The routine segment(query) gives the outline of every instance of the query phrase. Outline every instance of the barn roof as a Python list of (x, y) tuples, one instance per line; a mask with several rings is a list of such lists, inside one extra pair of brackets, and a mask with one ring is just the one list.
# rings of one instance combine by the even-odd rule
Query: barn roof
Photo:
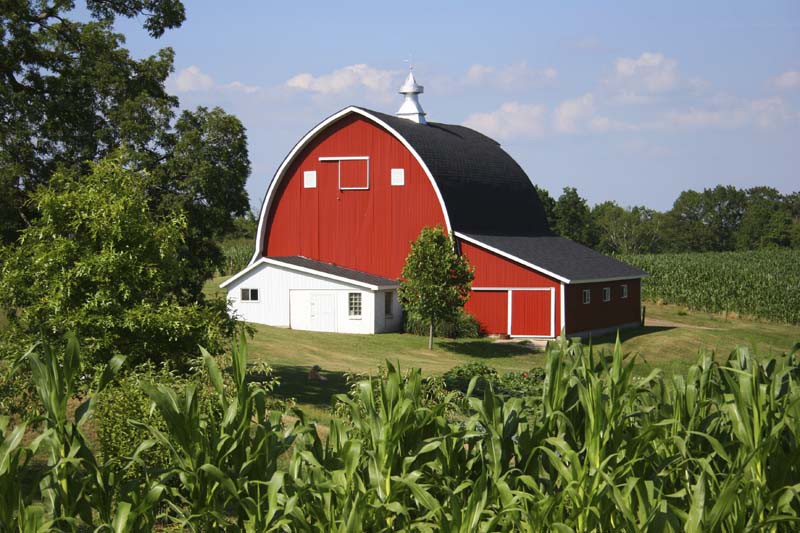
[(503, 235), (546, 235), (550, 233), (546, 217), (535, 189), (522, 168), (492, 139), (468, 127), (430, 122), (424, 125), (402, 118), (367, 109), (359, 108), (384, 122), (404, 138), (420, 156), (434, 178), (444, 200), (453, 230), (462, 232)]
[(292, 266), (314, 271), (320, 273), (379, 288), (395, 288), (399, 285), (399, 281), (395, 280), (340, 266), (307, 258), (302, 256), (279, 256), (268, 258), (277, 262)]
[(519, 236), (468, 234), (456, 233), (463, 239), (527, 265), (568, 283), (595, 282), (639, 278), (647, 276), (646, 272), (621, 261), (597, 252), (587, 247), (565, 238), (556, 235), (534, 236)]

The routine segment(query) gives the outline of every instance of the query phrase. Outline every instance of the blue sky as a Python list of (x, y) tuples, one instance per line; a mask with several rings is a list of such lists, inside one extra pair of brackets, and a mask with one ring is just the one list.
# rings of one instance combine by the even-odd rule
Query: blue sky
[(682, 190), (728, 184), (740, 187), (771, 185), (786, 193), (800, 189), (800, 2), (564, 2), (541, 4), (530, 2), (274, 2), (242, 1), (221, 3), (204, 1), (186, 2), (187, 22), (154, 41), (131, 20), (117, 23), (135, 56), (145, 56), (166, 45), (176, 50), (175, 71), (167, 85), (186, 108), (218, 105), (239, 117), (247, 127), (253, 171), (247, 187), (256, 209), (277, 166), (296, 141), (319, 121), (350, 103), (393, 114), (402, 102), (397, 92), (411, 56), (418, 81), (426, 87), (420, 100), (431, 121), (468, 125), (493, 137), (520, 163), (532, 180), (557, 196), (564, 186), (574, 186), (592, 204), (608, 200), (666, 210)]

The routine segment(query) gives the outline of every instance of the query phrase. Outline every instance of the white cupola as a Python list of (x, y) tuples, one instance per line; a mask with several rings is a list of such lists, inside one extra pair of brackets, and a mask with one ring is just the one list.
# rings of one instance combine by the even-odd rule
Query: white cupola
[(424, 92), (424, 87), (417, 83), (411, 69), (404, 83), (398, 92), (404, 95), (404, 102), (396, 113), (396, 116), (407, 119), (420, 124), (426, 124), (425, 115), (426, 115), (421, 106), (418, 99), (418, 95)]

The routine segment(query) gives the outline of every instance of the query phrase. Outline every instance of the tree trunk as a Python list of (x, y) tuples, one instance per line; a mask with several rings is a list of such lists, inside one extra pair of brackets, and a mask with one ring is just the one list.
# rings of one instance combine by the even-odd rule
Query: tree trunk
[(434, 327), (434, 321), (432, 318), (431, 320), (429, 332), (429, 336), (428, 349), (431, 350), (433, 349), (433, 345)]

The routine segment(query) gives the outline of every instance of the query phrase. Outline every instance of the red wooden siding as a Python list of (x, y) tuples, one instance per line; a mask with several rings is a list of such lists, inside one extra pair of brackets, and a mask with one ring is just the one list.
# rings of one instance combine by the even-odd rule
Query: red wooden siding
[[(421, 229), (426, 226), (445, 225), (445, 218), (434, 189), (421, 166), (404, 145), (388, 132), (365, 118), (349, 116), (331, 125), (304, 149), (289, 168), (273, 199), (268, 217), (264, 255), (269, 256), (299, 255), (390, 278), (399, 277), (412, 240), (416, 239)], [(339, 162), (320, 162), (319, 157), (342, 157), (369, 156), (370, 179), (369, 190), (341, 191), (338, 185)], [(342, 161), (343, 186), (364, 186), (360, 176), (366, 165), (365, 161)], [(390, 186), (391, 168), (405, 168), (405, 186)], [(303, 188), (303, 171), (317, 171), (317, 189)]]
[[(641, 318), (640, 301), (640, 279), (632, 279), (631, 280), (573, 285), (568, 285), (565, 294), (565, 305), (568, 311), (566, 319), (567, 327), (567, 333), (576, 333), (594, 329), (605, 328), (631, 323), (639, 322)], [(602, 291), (604, 287), (611, 287), (611, 299), (608, 303), (602, 301)], [(591, 298), (589, 304), (583, 304), (581, 292), (585, 289), (591, 289)], [(628, 296), (625, 300), (621, 298), (623, 283), (628, 285)]]
[[(475, 278), (472, 284), (473, 288), (483, 287), (502, 288), (553, 288), (555, 292), (553, 315), (555, 319), (554, 333), (558, 336), (561, 328), (560, 319), (561, 315), (560, 298), (561, 285), (559, 281), (551, 278), (470, 243), (460, 240), (461, 252), (475, 269)], [(524, 330), (523, 335), (540, 335), (532, 331), (541, 331), (545, 325), (530, 312), (529, 303), (537, 298), (533, 296), (519, 296), (520, 314), (525, 314), (526, 319), (518, 319), (516, 310), (512, 308), (512, 334)], [(471, 308), (468, 301), (466, 308), (481, 324), (499, 324), (499, 321), (494, 321), (481, 309)], [(485, 329), (487, 333), (508, 334), (507, 322), (500, 329)], [(546, 316), (546, 332), (541, 335), (550, 335), (550, 312)], [(536, 291), (546, 295), (546, 306), (550, 306), (550, 291)], [(470, 299), (474, 298), (483, 291), (472, 291)], [(518, 290), (514, 295), (514, 300), (523, 292)], [(525, 320), (530, 322), (520, 322)]]
[(511, 335), (526, 336), (551, 336), (551, 290), (542, 291), (512, 291), (512, 314)]
[(465, 306), (465, 310), (477, 320), (483, 332), (491, 334), (506, 334), (508, 326), (508, 295), (507, 291), (473, 291)]

